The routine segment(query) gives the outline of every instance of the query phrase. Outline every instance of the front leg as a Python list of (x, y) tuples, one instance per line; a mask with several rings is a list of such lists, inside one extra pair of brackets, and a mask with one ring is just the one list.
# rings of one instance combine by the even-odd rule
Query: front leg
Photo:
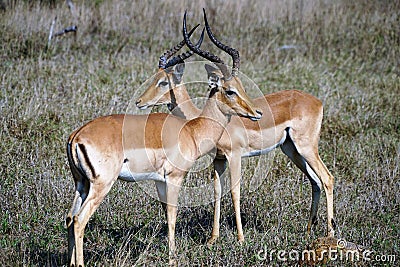
[(214, 205), (214, 215), (212, 233), (210, 238), (207, 243), (209, 246), (215, 243), (219, 236), (220, 224), (220, 209), (224, 179), (224, 175), (227, 165), (227, 161), (225, 157), (223, 158), (215, 158), (213, 163), (214, 165), (214, 198), (215, 202)]
[(244, 237), (241, 220), (240, 207), (240, 192), (241, 170), (241, 155), (233, 154), (231, 158), (230, 159), (228, 158), (230, 170), (231, 180), (231, 191), (233, 204), (234, 206), (235, 214), (237, 229), (238, 240), (241, 244), (244, 240)]
[(175, 241), (175, 229), (177, 214), (177, 209), (178, 197), (181, 184), (183, 180), (183, 176), (177, 176), (173, 177), (170, 175), (167, 180), (166, 194), (167, 204), (167, 214), (168, 232), (169, 254), (169, 266), (178, 266)]

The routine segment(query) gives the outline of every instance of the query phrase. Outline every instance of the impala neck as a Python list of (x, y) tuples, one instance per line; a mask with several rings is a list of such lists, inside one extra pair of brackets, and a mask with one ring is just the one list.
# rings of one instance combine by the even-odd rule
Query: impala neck
[(204, 108), (200, 115), (196, 118), (191, 120), (187, 125), (192, 128), (193, 138), (196, 144), (198, 156), (201, 156), (206, 154), (214, 148), (221, 137), (226, 127), (230, 120), (231, 116), (230, 114), (224, 114), (220, 109), (218, 105), (216, 97), (217, 92), (216, 94), (208, 99)]
[(170, 90), (171, 103), (169, 105), (168, 103), (168, 108), (173, 115), (190, 120), (197, 117), (201, 115), (201, 110), (196, 107), (192, 101), (189, 94), (188, 93), (186, 88), (184, 84), (179, 84), (174, 90)]

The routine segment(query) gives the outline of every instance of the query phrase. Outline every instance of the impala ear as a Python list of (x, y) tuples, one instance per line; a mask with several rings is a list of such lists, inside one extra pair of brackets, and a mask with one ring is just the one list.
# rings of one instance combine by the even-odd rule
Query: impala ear
[(207, 72), (208, 76), (208, 80), (209, 86), (213, 88), (222, 86), (222, 82), (223, 76), (220, 70), (217, 68), (211, 65), (207, 64), (205, 64), (205, 68)]
[(166, 68), (165, 71), (166, 73), (171, 74), (172, 74), (172, 78), (173, 82), (175, 85), (179, 85), (182, 81), (182, 79), (185, 67), (185, 64), (182, 60), (182, 62), (171, 67)]
[(174, 82), (176, 85), (181, 83), (182, 81), (183, 74), (185, 69), (185, 63), (183, 62), (179, 64), (178, 64), (173, 67), (173, 78)]

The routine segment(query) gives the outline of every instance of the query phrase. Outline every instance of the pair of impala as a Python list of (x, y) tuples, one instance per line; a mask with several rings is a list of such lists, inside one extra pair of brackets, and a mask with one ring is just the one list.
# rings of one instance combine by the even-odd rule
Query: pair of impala
[[(208, 242), (212, 244), (219, 236), (220, 201), (221, 197), (221, 179), (229, 163), (232, 197), (236, 218), (238, 241), (244, 241), (240, 212), (240, 188), (241, 158), (264, 154), (279, 146), (282, 150), (309, 179), (312, 186), (312, 196), (311, 211), (307, 227), (308, 233), (316, 220), (322, 185), (326, 193), (327, 207), (327, 234), (333, 237), (333, 185), (334, 179), (319, 157), (318, 144), (323, 112), (321, 101), (310, 95), (296, 90), (284, 91), (266, 95), (256, 99), (249, 99), (238, 76), (240, 60), (238, 52), (217, 40), (211, 30), (204, 11), (205, 28), (210, 39), (217, 47), (232, 56), (233, 64), (231, 73), (220, 58), (209, 52), (200, 49), (204, 31), (199, 42), (195, 46), (190, 39), (191, 32), (187, 33), (185, 12), (183, 23), (183, 32), (184, 40), (161, 56), (159, 63), (159, 70), (152, 80), (149, 86), (135, 104), (141, 109), (156, 105), (166, 104), (175, 116), (162, 113), (155, 113), (147, 115), (131, 115), (125, 114), (105, 116), (95, 119), (76, 130), (69, 137), (67, 147), (68, 160), (75, 181), (75, 195), (71, 209), (66, 218), (70, 266), (84, 266), (83, 247), (83, 237), (86, 224), (118, 178), (127, 181), (154, 180), (159, 197), (167, 213), (169, 253), (169, 265), (176, 265), (175, 227), (177, 212), (178, 193), (185, 175), (197, 159), (207, 153), (216, 146), (217, 154), (214, 160), (214, 188), (215, 203), (213, 228), (211, 237)], [(182, 79), (184, 68), (184, 60), (194, 53), (214, 63), (216, 67), (206, 64), (209, 86), (209, 96), (203, 110), (199, 110), (191, 101)], [(171, 57), (186, 44), (190, 51), (172, 58)]]

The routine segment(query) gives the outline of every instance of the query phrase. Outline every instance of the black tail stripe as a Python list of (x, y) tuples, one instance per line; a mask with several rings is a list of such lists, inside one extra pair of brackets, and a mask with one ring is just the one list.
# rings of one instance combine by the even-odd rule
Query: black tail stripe
[(97, 176), (96, 175), (94, 168), (89, 159), (87, 151), (85, 146), (83, 145), (85, 144), (78, 144), (78, 145), (80, 149), (83, 154), (84, 159), (89, 168), (93, 178)]

